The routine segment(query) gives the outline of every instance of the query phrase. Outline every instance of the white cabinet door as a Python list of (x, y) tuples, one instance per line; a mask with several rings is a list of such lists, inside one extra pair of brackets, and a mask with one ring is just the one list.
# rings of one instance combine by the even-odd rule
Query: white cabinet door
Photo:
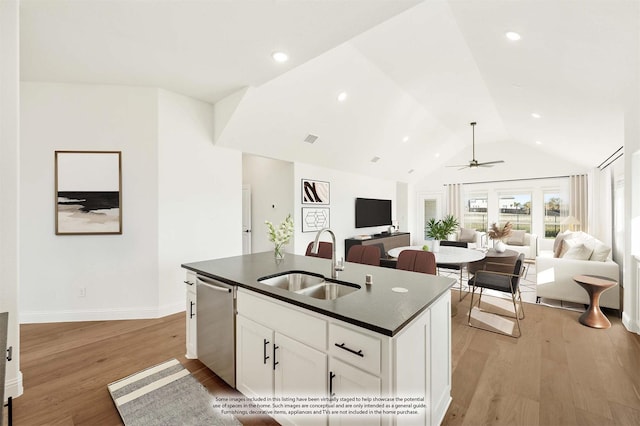
[[(275, 348), (274, 353), (276, 364), (275, 372), (274, 397), (284, 400), (290, 400), (290, 398), (327, 397), (327, 358), (326, 354), (276, 332), (275, 337)], [(304, 415), (288, 416), (276, 416), (276, 420), (284, 424), (309, 425), (326, 425), (327, 421), (325, 415), (313, 414), (308, 416)]]
[(197, 303), (196, 296), (196, 275), (191, 272), (187, 272), (185, 281), (186, 289), (186, 353), (185, 357), (189, 359), (193, 359), (197, 358), (197, 334), (196, 303)]
[(238, 314), (236, 325), (236, 388), (247, 397), (271, 397), (273, 393), (273, 342), (274, 334), (272, 330), (242, 316)]
[(380, 425), (381, 415), (365, 415), (361, 414), (347, 415), (341, 415), (337, 413), (340, 409), (340, 397), (364, 396), (369, 397), (380, 397), (381, 382), (380, 378), (371, 374), (365, 372), (332, 357), (329, 360), (330, 390), (336, 404), (333, 412), (329, 417), (329, 425), (333, 426), (340, 425), (360, 425), (365, 426)]

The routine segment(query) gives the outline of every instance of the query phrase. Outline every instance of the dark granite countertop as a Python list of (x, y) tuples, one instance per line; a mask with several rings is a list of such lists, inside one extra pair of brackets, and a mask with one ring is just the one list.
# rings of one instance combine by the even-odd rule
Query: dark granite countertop
[[(414, 318), (427, 308), (455, 283), (454, 279), (424, 274), (346, 262), (344, 271), (338, 272), (338, 280), (360, 285), (361, 289), (334, 300), (322, 300), (298, 294), (282, 289), (259, 283), (258, 278), (290, 271), (304, 271), (322, 274), (330, 278), (331, 260), (297, 255), (287, 253), (283, 261), (276, 263), (272, 251), (247, 255), (188, 263), (181, 266), (202, 275), (257, 292), (388, 336), (393, 336)], [(365, 285), (365, 274), (372, 274), (373, 283), (370, 287)], [(401, 287), (408, 290), (405, 294), (392, 291), (393, 287)]]

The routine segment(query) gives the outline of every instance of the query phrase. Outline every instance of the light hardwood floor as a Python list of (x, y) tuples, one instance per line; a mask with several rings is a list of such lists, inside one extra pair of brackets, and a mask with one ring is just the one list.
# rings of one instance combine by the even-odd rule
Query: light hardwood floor
[[(608, 331), (591, 329), (578, 324), (579, 312), (525, 304), (526, 318), (522, 323), (523, 337), (516, 339), (468, 327), (466, 317), (470, 298), (466, 297), (459, 305), (452, 327), (452, 401), (443, 425), (640, 425), (640, 336), (627, 332), (616, 315), (608, 315), (613, 325)], [(121, 425), (121, 421), (106, 388), (107, 384), (151, 365), (173, 358), (179, 359), (211, 392), (228, 391), (228, 387), (198, 361), (185, 359), (185, 330), (184, 313), (153, 320), (110, 321), (21, 325), (21, 367), (24, 377), (24, 394), (14, 400), (14, 425)], [(268, 418), (242, 418), (243, 423), (249, 425), (277, 424)], [(456, 290), (452, 295), (453, 304), (458, 305), (458, 294)]]

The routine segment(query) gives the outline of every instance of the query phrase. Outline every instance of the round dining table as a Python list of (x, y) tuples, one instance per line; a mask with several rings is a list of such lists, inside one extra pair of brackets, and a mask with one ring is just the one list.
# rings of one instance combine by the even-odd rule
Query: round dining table
[[(481, 250), (449, 246), (440, 246), (438, 251), (434, 252), (436, 263), (441, 264), (453, 264), (460, 265), (481, 260), (485, 258), (485, 253)], [(397, 258), (402, 250), (422, 250), (422, 246), (406, 246), (394, 248), (388, 251), (388, 256), (398, 259)]]

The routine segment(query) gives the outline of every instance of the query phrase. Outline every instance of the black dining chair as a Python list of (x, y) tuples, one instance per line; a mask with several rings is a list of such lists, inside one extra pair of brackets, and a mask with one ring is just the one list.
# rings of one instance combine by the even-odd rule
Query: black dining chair
[[(480, 270), (475, 273), (473, 277), (469, 279), (469, 284), (472, 289), (471, 294), (471, 299), (468, 317), (468, 325), (472, 327), (507, 335), (511, 337), (519, 338), (521, 334), (520, 320), (525, 318), (520, 289), (520, 281), (524, 274), (524, 254), (521, 253), (516, 260), (512, 273), (501, 272), (488, 270)], [(476, 288), (480, 288), (480, 292), (478, 300), (478, 308), (480, 309), (482, 294), (483, 289), (488, 289), (510, 294), (512, 300), (514, 312), (514, 316), (492, 313), (494, 315), (508, 316), (510, 318), (514, 318), (517, 326), (517, 335), (491, 329), (472, 324), (471, 319), (471, 315), (474, 305), (474, 297)]]
[[(459, 276), (459, 302), (466, 296), (466, 293), (463, 297), (463, 276), (464, 264), (457, 264), (437, 263), (438, 272), (441, 269), (455, 271)], [(457, 241), (443, 240), (440, 242), (440, 246), (447, 246), (454, 247), (467, 248), (469, 243)], [(468, 291), (468, 285), (467, 287), (467, 293)]]

